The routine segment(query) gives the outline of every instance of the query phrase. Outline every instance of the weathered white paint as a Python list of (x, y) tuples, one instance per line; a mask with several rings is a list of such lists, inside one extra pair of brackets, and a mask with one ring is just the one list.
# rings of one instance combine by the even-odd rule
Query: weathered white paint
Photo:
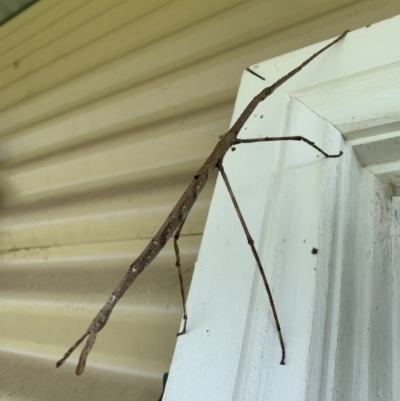
[[(394, 196), (392, 204), (393, 220), (392, 229), (392, 249), (393, 281), (393, 288), (397, 290), (400, 286), (400, 210), (400, 196)], [(393, 291), (393, 298), (392, 312), (393, 324), (393, 377), (396, 378), (400, 377), (400, 317), (398, 312), (400, 309), (400, 291)], [(398, 397), (400, 394), (400, 380), (393, 380), (393, 394)]]
[[(392, 334), (399, 320), (392, 321), (398, 296), (392, 284), (393, 269), (397, 267), (391, 241), (392, 212), (391, 198), (398, 190), (400, 171), (397, 152), (400, 134), (396, 129), (400, 120), (400, 88), (394, 80), (400, 75), (400, 53), (397, 41), (400, 30), (400, 16), (351, 33), (340, 43), (323, 55), (259, 106), (241, 134), (242, 138), (289, 135), (304, 135), (332, 154), (344, 149), (344, 156), (338, 159), (326, 159), (303, 143), (239, 145), (235, 153), (228, 154), (224, 163), (234, 191), (255, 241), (272, 287), (287, 349), (287, 366), (279, 366), (280, 347), (266, 295), (249, 248), (222, 180), (217, 182), (188, 301), (189, 333), (178, 340), (165, 397), (166, 401), (193, 400), (243, 400), (328, 401), (397, 400), (400, 394), (393, 378), (399, 367), (393, 361), (392, 351), (398, 349), (398, 334)], [(322, 46), (324, 42), (254, 66), (271, 84)], [(233, 117), (234, 121), (251, 98), (266, 84), (245, 71)], [(345, 143), (339, 130), (344, 131), (349, 141)], [(313, 247), (318, 248), (318, 255), (310, 254)]]

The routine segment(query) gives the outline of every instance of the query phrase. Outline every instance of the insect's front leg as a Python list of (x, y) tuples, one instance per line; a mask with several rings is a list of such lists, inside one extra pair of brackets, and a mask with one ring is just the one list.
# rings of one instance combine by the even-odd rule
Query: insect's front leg
[(341, 151), (336, 154), (329, 154), (324, 151), (313, 142), (306, 138), (302, 136), (289, 136), (285, 137), (266, 137), (262, 138), (240, 139), (236, 139), (233, 144), (234, 145), (246, 143), (270, 142), (275, 141), (300, 141), (304, 142), (318, 151), (328, 158), (335, 158), (339, 157), (344, 153)]

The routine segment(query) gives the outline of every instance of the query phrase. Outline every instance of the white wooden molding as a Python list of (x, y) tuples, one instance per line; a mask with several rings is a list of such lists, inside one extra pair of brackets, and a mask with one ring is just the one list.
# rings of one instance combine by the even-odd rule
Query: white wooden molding
[[(189, 400), (359, 401), (400, 399), (400, 386), (395, 384), (394, 375), (399, 372), (399, 320), (396, 314), (400, 301), (395, 283), (399, 283), (399, 201), (392, 203), (392, 196), (400, 193), (400, 49), (397, 39), (400, 33), (400, 16), (378, 24), (351, 33), (341, 42), (324, 54), (259, 106), (241, 133), (242, 138), (269, 136), (302, 135), (314, 141), (329, 153), (345, 152), (340, 159), (325, 159), (309, 146), (299, 143), (241, 145), (224, 159), (224, 165), (258, 249), (273, 291), (287, 349), (287, 365), (279, 366), (280, 348), (270, 308), (249, 247), (222, 180), (217, 183), (188, 300), (188, 334), (179, 338), (164, 399), (168, 401)], [(267, 81), (267, 85), (274, 82), (325, 44), (325, 42), (253, 66)], [(245, 71), (233, 115), (233, 122), (253, 96), (265, 86), (264, 82)], [(310, 253), (315, 246), (317, 254)]]

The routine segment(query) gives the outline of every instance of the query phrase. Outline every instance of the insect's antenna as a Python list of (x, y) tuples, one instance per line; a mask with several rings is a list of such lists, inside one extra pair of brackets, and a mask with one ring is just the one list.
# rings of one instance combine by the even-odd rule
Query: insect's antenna
[(246, 67), (246, 71), (250, 72), (250, 73), (264, 81), (265, 81), (265, 78), (260, 75), (254, 71), (249, 68), (251, 67), (248, 67), (247, 69)]
[[(280, 79), (273, 84), (270, 88), (273, 90), (280, 86), (303, 68), (319, 55), (346, 36), (350, 31), (346, 30), (338, 37), (323, 48), (314, 54), (300, 65)], [(265, 78), (260, 75), (248, 67), (246, 70), (255, 76), (265, 81)]]

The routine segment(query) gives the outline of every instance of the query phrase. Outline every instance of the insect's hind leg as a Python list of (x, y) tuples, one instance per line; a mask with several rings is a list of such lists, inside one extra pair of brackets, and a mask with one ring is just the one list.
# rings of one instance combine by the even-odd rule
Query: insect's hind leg
[(176, 263), (175, 265), (178, 269), (178, 271), (180, 286), (182, 300), (184, 325), (182, 331), (178, 332), (176, 336), (179, 336), (186, 333), (186, 329), (188, 317), (187, 313), (186, 304), (186, 299), (181, 268), (180, 256), (180, 252), (178, 242), (180, 235), (181, 231), (186, 220), (186, 218), (185, 218), (177, 229), (174, 236), (174, 247), (176, 259)]
[(287, 136), (285, 137), (266, 137), (262, 138), (240, 139), (236, 139), (233, 145), (241, 144), (246, 143), (250, 143), (280, 141), (302, 141), (309, 145), (328, 158), (336, 158), (341, 156), (344, 153), (341, 151), (337, 154), (329, 154), (324, 151), (313, 142), (306, 138), (302, 136)]

